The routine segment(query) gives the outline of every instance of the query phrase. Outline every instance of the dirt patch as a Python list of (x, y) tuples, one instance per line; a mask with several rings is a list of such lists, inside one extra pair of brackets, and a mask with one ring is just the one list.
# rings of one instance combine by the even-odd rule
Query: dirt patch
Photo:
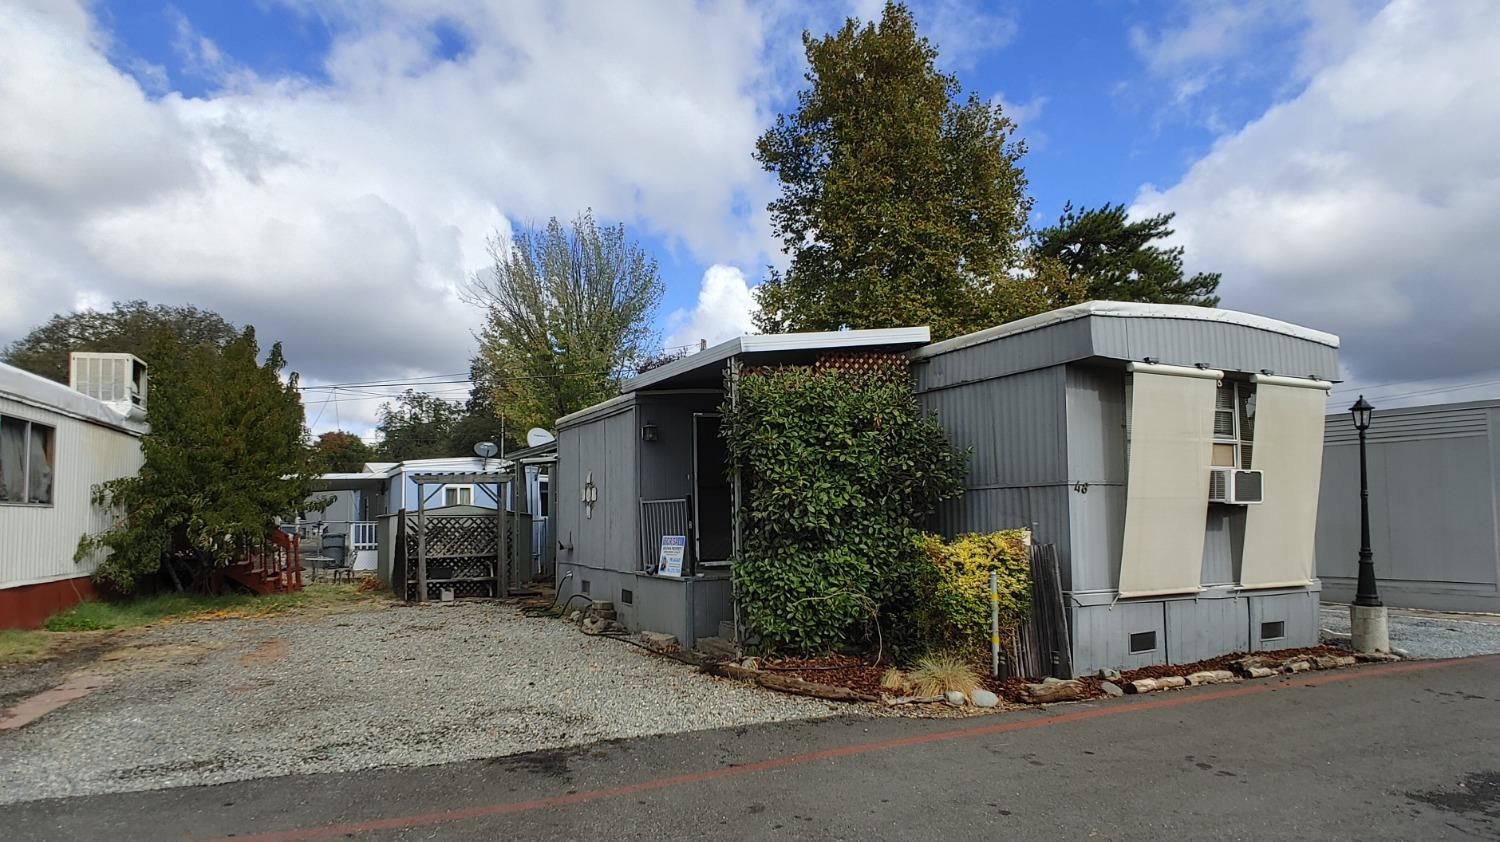
[(86, 667), (87, 671), (101, 673), (116, 673), (160, 669), (170, 667), (197, 664), (210, 652), (223, 648), (224, 644), (219, 642), (201, 643), (176, 643), (129, 646), (114, 649), (101, 654), (94, 663)]
[(241, 657), (240, 664), (247, 666), (264, 665), (273, 663), (285, 657), (289, 651), (286, 641), (278, 637), (264, 642), (252, 652)]
[(108, 647), (119, 639), (122, 633), (115, 630), (77, 632), (47, 633), (51, 644), (43, 658), (25, 663), (0, 665), (0, 708), (6, 707), (20, 700), (60, 684), (70, 676), (83, 671)]

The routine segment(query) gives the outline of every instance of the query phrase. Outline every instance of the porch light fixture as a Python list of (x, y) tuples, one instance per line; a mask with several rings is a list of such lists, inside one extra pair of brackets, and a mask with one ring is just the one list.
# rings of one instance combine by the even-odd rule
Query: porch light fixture
[(659, 430), (657, 425), (648, 422), (641, 427), (641, 437), (642, 441), (650, 442), (654, 442), (658, 440)]

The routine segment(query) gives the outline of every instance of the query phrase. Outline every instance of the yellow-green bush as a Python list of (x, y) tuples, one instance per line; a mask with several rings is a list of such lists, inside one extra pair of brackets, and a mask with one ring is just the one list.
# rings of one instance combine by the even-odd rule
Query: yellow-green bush
[(1030, 572), (1025, 530), (1008, 530), (984, 534), (963, 534), (949, 543), (934, 535), (925, 535), (919, 540), (928, 564), (921, 579), (919, 604), (916, 611), (921, 637), (934, 647), (951, 647), (961, 651), (985, 645), (989, 637), (990, 617), (989, 576), (992, 569), (997, 575), (1001, 629), (1011, 628), (1021, 621), (1029, 610)]

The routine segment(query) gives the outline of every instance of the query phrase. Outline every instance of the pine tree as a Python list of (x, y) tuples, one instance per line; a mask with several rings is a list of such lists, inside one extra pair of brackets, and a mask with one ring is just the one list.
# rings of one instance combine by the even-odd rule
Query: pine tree
[(1218, 273), (1200, 273), (1184, 278), (1182, 246), (1164, 248), (1153, 244), (1174, 234), (1169, 225), (1175, 214), (1167, 213), (1130, 221), (1122, 204), (1077, 210), (1068, 204), (1056, 225), (1034, 233), (1033, 248), (1038, 257), (1061, 264), (1069, 279), (1085, 288), (1090, 299), (1217, 306), (1220, 298), (1215, 294), (1222, 276)]

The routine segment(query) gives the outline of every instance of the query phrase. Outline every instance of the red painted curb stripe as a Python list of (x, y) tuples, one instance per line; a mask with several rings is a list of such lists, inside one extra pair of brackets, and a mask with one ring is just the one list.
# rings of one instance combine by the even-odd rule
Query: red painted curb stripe
[(1056, 725), (1273, 692), (1289, 686), (1313, 686), (1500, 660), (1500, 654), (1463, 659), (1415, 662), (1289, 677), (1284, 681), (1242, 685), (1223, 690), (1183, 695), (1172, 694), (1142, 702), (1109, 704), (1040, 718), (966, 727), (913, 736), (881, 740), (659, 778), (633, 784), (528, 800), (254, 835), (232, 837), (239, 842), (297, 842), (385, 830), (394, 830), (514, 814), (608, 799), (849, 756), (953, 740), (1043, 728)]
[(86, 696), (109, 683), (109, 679), (102, 676), (84, 675), (70, 679), (59, 685), (24, 699), (0, 713), (0, 732), (16, 729), (32, 722), (72, 701)]

